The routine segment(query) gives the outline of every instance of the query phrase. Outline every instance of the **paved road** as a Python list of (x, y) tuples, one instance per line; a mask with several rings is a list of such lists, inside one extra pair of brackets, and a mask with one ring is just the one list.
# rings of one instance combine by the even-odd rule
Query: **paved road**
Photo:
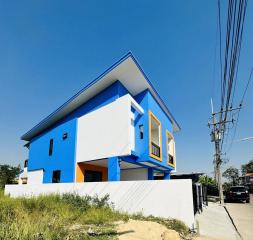
[(251, 194), (251, 202), (250, 204), (242, 203), (226, 203), (227, 210), (228, 210), (238, 230), (243, 238), (243, 240), (253, 240), (253, 194)]

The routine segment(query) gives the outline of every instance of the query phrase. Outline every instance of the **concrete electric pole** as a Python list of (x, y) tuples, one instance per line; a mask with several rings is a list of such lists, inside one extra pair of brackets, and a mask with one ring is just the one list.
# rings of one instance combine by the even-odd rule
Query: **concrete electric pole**
[(233, 118), (230, 120), (224, 120), (222, 119), (222, 115), (223, 113), (235, 111), (241, 109), (241, 105), (239, 108), (231, 108), (225, 111), (221, 110), (220, 112), (214, 112), (213, 109), (213, 103), (211, 98), (211, 105), (212, 115), (211, 120), (208, 124), (209, 128), (211, 128), (211, 142), (214, 142), (215, 147), (214, 162), (213, 160), (214, 166), (214, 177), (218, 185), (219, 192), (219, 196), (221, 205), (224, 205), (224, 198), (222, 184), (221, 163), (222, 165), (222, 143), (225, 131), (226, 131), (226, 125), (229, 123), (234, 123), (235, 120)]

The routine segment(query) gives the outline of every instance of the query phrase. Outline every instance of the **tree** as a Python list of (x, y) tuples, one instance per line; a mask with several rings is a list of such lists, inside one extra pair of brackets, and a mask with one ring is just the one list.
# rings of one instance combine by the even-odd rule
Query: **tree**
[(0, 189), (3, 189), (6, 183), (7, 184), (12, 184), (17, 183), (17, 177), (20, 172), (20, 167), (15, 167), (8, 165), (0, 165)]
[(206, 175), (202, 175), (204, 176), (200, 176), (199, 179), (199, 183), (203, 184), (204, 185), (208, 185), (211, 186), (209, 185), (215, 186), (216, 185), (216, 181), (212, 178)]
[(230, 166), (232, 167), (230, 167), (223, 172), (222, 176), (228, 179), (229, 183), (233, 184), (234, 185), (238, 184), (239, 182), (239, 170), (237, 168)]
[(251, 160), (246, 164), (241, 165), (242, 176), (243, 175), (245, 175), (247, 173), (253, 173), (253, 160)]

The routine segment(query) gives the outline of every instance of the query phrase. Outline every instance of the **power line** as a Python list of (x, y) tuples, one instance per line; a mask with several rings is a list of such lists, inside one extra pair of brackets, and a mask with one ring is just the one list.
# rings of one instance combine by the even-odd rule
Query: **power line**
[[(237, 115), (237, 119), (235, 121), (235, 127), (232, 139), (230, 144), (226, 152), (228, 153), (231, 149), (233, 145), (237, 129), (240, 113), (240, 108)], [(247, 83), (244, 91), (242, 97), (240, 104), (240, 106), (242, 106), (244, 99), (246, 95), (246, 93), (250, 84), (252, 77), (253, 71), (253, 67), (252, 67)]]
[(243, 94), (241, 102), (242, 105), (243, 102), (247, 91), (252, 78), (253, 71), (253, 67), (252, 67), (250, 75), (247, 82), (246, 87)]
[(218, 18), (219, 34), (219, 47), (220, 63), (220, 70), (221, 86), (221, 93), (222, 91), (222, 68), (223, 70), (222, 63), (222, 52), (221, 54), (222, 50), (221, 41), (222, 41), (221, 34), (221, 15), (220, 17), (221, 13), (220, 15), (221, 9), (220, 4), (220, 0), (218, 0)]
[(220, 53), (220, 72), (221, 94), (220, 111), (214, 113), (212, 109), (212, 122), (208, 122), (208, 126), (212, 128), (211, 134), (212, 142), (214, 142), (215, 148), (214, 162), (215, 168), (215, 177), (218, 181), (220, 201), (222, 205), (224, 203), (221, 179), (221, 173), (222, 155), (224, 139), (227, 141), (231, 128), (231, 124), (234, 125), (234, 112), (238, 111), (237, 119), (235, 127), (235, 131), (236, 131), (241, 105), (241, 103), (238, 108), (233, 108), (233, 100), (236, 89), (236, 82), (238, 71), (242, 40), (244, 22), (247, 5), (247, 0), (229, 0), (227, 12), (226, 31), (226, 36), (224, 54), (224, 66), (223, 64), (221, 54), (222, 49), (221, 38), (221, 9), (220, 0), (218, 0), (218, 17)]
[[(237, 5), (237, 1), (233, 0), (230, 0), (228, 6), (227, 28), (226, 41), (225, 57), (224, 64), (224, 71), (222, 83), (221, 108), (221, 109), (226, 111), (221, 111), (220, 118), (220, 122), (222, 119), (226, 122), (228, 115), (227, 116), (229, 107), (232, 108), (233, 104), (233, 100), (236, 87), (235, 88), (238, 71), (240, 54), (241, 50), (242, 36), (244, 23), (247, 4), (247, 1), (240, 0), (238, 7)], [(223, 145), (225, 136), (224, 133), (230, 130), (224, 124), (220, 124), (220, 132), (222, 133), (221, 150)], [(222, 116), (224, 112), (224, 117)]]

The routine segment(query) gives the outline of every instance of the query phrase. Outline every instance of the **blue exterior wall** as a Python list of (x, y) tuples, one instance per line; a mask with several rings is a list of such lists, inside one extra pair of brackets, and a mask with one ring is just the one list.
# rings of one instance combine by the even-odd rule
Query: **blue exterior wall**
[[(148, 105), (149, 111), (151, 111), (158, 119), (161, 123), (162, 139), (162, 165), (169, 167), (172, 169), (174, 169), (167, 164), (168, 158), (167, 160), (167, 155), (166, 136), (166, 130), (167, 130), (171, 133), (173, 133), (173, 129), (171, 121), (161, 108), (150, 92), (148, 92)], [(149, 159), (154, 162), (154, 161), (156, 162), (159, 161), (151, 157)]]
[[(141, 116), (136, 114), (135, 127), (135, 137), (136, 143), (135, 141), (136, 151), (140, 157), (137, 161), (141, 163), (141, 162), (148, 161), (153, 163), (157, 165), (161, 165), (172, 170), (174, 168), (167, 164), (167, 160), (166, 131), (167, 130), (173, 134), (173, 129), (171, 121), (149, 91), (150, 90), (145, 90), (139, 94), (134, 97), (135, 99), (141, 106), (144, 110), (144, 114)], [(149, 111), (151, 111), (158, 119), (161, 123), (162, 139), (162, 162), (149, 156)], [(139, 125), (144, 125), (144, 134), (143, 139), (140, 139)]]
[[(138, 154), (140, 160), (147, 160), (149, 156), (148, 151), (149, 153), (149, 143), (148, 145), (149, 139), (149, 134), (148, 115), (148, 91), (146, 90), (133, 97), (143, 109), (145, 114), (141, 115), (136, 112), (138, 111), (134, 111), (135, 115), (135, 120), (134, 125), (135, 123), (135, 150)], [(143, 125), (144, 134), (143, 135), (143, 139), (140, 138), (140, 131), (138, 126)]]
[[(65, 118), (61, 120), (51, 128), (41, 134), (30, 141), (28, 171), (36, 170), (40, 169), (44, 169), (44, 174), (43, 183), (52, 183), (52, 174), (54, 170), (61, 170), (61, 182), (74, 182), (75, 164), (76, 133), (77, 129), (77, 118), (108, 104), (114, 101), (118, 98), (128, 93), (125, 87), (118, 81), (116, 82), (91, 99), (71, 113)], [(50, 139), (54, 139), (53, 152), (52, 156), (49, 156), (49, 145)], [(65, 140), (62, 139), (62, 135), (67, 132), (69, 137)]]
[[(43, 183), (52, 183), (52, 175), (54, 170), (61, 170), (61, 182), (73, 182), (74, 180), (75, 167), (74, 164), (75, 154), (76, 140), (76, 136), (77, 120), (73, 119), (61, 125), (44, 134), (38, 138), (31, 141), (30, 144), (29, 154), (28, 171), (36, 170), (40, 169), (44, 169)], [(49, 156), (49, 147), (50, 139), (53, 139), (53, 152), (51, 156)], [(67, 139), (63, 140), (62, 137), (64, 133), (67, 133), (68, 135)]]

